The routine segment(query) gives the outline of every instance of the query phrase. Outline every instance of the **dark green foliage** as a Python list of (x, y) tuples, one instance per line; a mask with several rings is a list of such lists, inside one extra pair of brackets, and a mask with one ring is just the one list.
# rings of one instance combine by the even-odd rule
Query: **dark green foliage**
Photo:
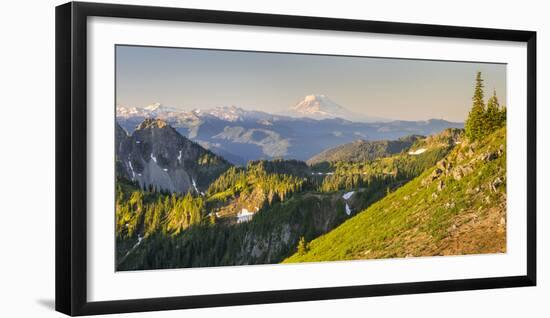
[(471, 140), (476, 140), (482, 138), (485, 133), (486, 133), (487, 127), (485, 112), (484, 96), (483, 87), (483, 80), (481, 77), (481, 72), (477, 72), (476, 84), (473, 97), (472, 98), (473, 102), (471, 110), (469, 114), (468, 118), (465, 123), (465, 129), (467, 138)]
[(268, 173), (285, 174), (294, 176), (299, 177), (306, 177), (309, 173), (309, 167), (305, 162), (297, 160), (291, 160), (276, 159), (268, 161), (264, 160), (254, 161), (250, 161), (247, 165), (248, 167), (255, 166), (259, 166)]
[(406, 154), (401, 154), (386, 158), (380, 158), (372, 161), (359, 163), (349, 162), (340, 162), (333, 165), (335, 169), (332, 175), (327, 176), (319, 187), (319, 191), (325, 192), (329, 192), (341, 190), (350, 190), (356, 188), (386, 187), (392, 184), (409, 180), (415, 177), (444, 157), (453, 147), (449, 145), (428, 150), (421, 154), (414, 156)]
[(303, 255), (308, 252), (309, 248), (306, 241), (305, 240), (303, 236), (302, 236), (299, 241), (298, 243), (297, 250), (297, 254), (299, 255)]
[(494, 131), (504, 126), (506, 122), (506, 111), (505, 107), (501, 107), (498, 100), (495, 89), (492, 96), (488, 99), (486, 113), (488, 124), (487, 130), (490, 132)]
[(477, 72), (476, 79), (476, 84), (472, 101), (473, 101), (471, 110), (465, 123), (465, 128), (466, 136), (469, 140), (474, 141), (482, 139), (499, 128), (505, 126), (506, 116), (506, 111), (504, 107), (500, 107), (498, 100), (496, 96), (496, 91), (493, 92), (493, 96), (489, 99), (486, 106), (484, 101), (483, 80), (481, 76), (481, 72)]
[(190, 192), (183, 196), (174, 194), (169, 195), (159, 192), (147, 191), (141, 190), (134, 185), (120, 178), (117, 182), (117, 188), (115, 208), (116, 212), (116, 233), (118, 238), (124, 239), (134, 237), (137, 233), (141, 233), (146, 238), (157, 231), (167, 234), (175, 235), (192, 225), (197, 224), (202, 222), (204, 201), (202, 197), (193, 197)]
[(316, 165), (325, 162), (362, 162), (372, 160), (383, 157), (391, 156), (409, 148), (418, 140), (424, 138), (423, 136), (416, 135), (412, 135), (393, 140), (371, 141), (359, 140), (333, 148), (324, 151), (308, 160), (308, 165)]
[[(120, 260), (117, 270), (124, 270), (193, 267), (203, 267), (231, 265), (277, 263), (296, 252), (296, 248), (301, 237), (306, 241), (311, 240), (342, 223), (347, 218), (342, 208), (338, 209), (328, 196), (306, 195), (295, 195), (287, 201), (276, 203), (268, 209), (259, 211), (250, 222), (231, 225), (223, 224), (206, 224), (202, 223), (191, 227), (175, 236), (166, 236), (160, 231), (155, 233), (146, 239), (126, 257)], [(124, 247), (132, 244), (121, 242)]]
[(203, 226), (207, 229), (217, 224), (216, 213), (209, 213), (215, 206), (254, 192), (262, 193), (259, 197), (262, 202), (254, 202), (256, 206), (261, 207), (284, 201), (289, 195), (302, 190), (303, 179), (283, 172), (296, 173), (300, 168), (309, 169), (305, 163), (296, 161), (283, 161), (271, 162), (259, 161), (249, 163), (246, 168), (231, 167), (210, 186), (205, 197), (199, 196), (193, 196), (190, 192), (184, 195), (180, 195), (165, 193), (152, 188), (146, 189), (140, 189), (136, 184), (122, 178), (117, 179), (116, 210), (116, 227), (119, 262), (126, 261), (125, 255), (135, 247), (126, 241), (135, 242), (138, 237), (151, 241), (151, 237), (161, 237), (169, 241), (169, 236), (176, 236), (194, 226)]
[[(292, 174), (297, 174), (298, 161), (280, 161), (276, 162), (258, 161), (253, 162), (249, 162), (246, 168), (232, 167), (211, 184), (207, 191), (208, 201), (212, 203), (220, 202), (223, 203), (230, 199), (236, 198), (242, 194), (249, 194), (255, 191), (262, 193), (261, 197), (266, 197), (269, 204), (271, 204), (275, 198), (282, 201), (290, 194), (296, 192), (301, 192), (304, 179)], [(265, 202), (256, 202), (256, 206), (262, 206)], [(303, 169), (307, 169), (307, 166), (302, 162)]]

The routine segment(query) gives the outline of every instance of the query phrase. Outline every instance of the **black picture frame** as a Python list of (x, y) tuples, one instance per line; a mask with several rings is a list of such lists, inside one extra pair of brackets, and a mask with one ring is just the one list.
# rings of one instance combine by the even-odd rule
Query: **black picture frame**
[[(55, 304), (56, 310), (69, 315), (84, 315), (193, 308), (346, 298), (500, 288), (536, 285), (536, 32), (510, 30), (357, 20), (190, 9), (160, 7), (72, 2), (56, 7), (56, 230), (56, 287)], [(527, 46), (527, 158), (526, 166), (527, 190), (526, 216), (527, 220), (527, 275), (519, 276), (357, 286), (236, 293), (226, 294), (87, 302), (87, 220), (86, 216), (87, 198), (87, 95), (86, 86), (87, 18), (92, 16), (244, 25), (376, 33), (389, 34), (524, 42)]]

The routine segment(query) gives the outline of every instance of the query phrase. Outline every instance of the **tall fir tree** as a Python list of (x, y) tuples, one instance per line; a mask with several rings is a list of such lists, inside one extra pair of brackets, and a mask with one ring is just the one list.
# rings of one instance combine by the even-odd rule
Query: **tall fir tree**
[(299, 241), (298, 244), (297, 248), (297, 252), (299, 255), (303, 255), (309, 251), (309, 247), (307, 242), (306, 242), (304, 237), (302, 236)]
[(483, 80), (481, 76), (481, 72), (477, 72), (476, 80), (476, 84), (473, 97), (472, 98), (472, 108), (466, 121), (465, 126), (465, 132), (467, 138), (473, 141), (477, 140), (483, 137), (487, 131), (488, 125), (487, 117), (485, 110), (483, 84)]
[(496, 90), (493, 90), (493, 95), (488, 99), (487, 106), (486, 115), (486, 119), (488, 123), (488, 130), (493, 131), (498, 128), (503, 126), (501, 115), (501, 108), (496, 94)]
[(506, 108), (505, 106), (501, 106), (499, 110), (498, 116), (500, 125), (499, 127), (504, 127), (506, 124)]

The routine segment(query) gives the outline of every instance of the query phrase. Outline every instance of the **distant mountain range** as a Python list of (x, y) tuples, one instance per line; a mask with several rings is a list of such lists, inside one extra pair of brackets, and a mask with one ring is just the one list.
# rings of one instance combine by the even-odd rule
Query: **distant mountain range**
[(333, 102), (325, 95), (311, 95), (295, 105), (284, 115), (248, 110), (234, 106), (226, 106), (209, 109), (198, 109), (187, 111), (165, 106), (158, 103), (143, 107), (130, 107), (118, 105), (116, 109), (117, 123), (131, 134), (142, 121), (148, 118), (156, 118), (164, 120), (178, 131), (181, 135), (186, 137), (235, 164), (242, 165), (251, 160), (280, 158), (306, 160), (326, 149), (359, 140), (392, 140), (409, 135), (431, 135), (439, 132), (446, 128), (463, 128), (463, 123), (452, 122), (436, 119), (424, 121), (387, 121), (367, 122), (376, 119), (358, 115)]

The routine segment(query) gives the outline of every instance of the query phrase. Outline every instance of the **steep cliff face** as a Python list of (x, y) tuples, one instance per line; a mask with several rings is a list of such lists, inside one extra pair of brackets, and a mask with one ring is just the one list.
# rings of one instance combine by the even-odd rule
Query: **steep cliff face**
[(203, 148), (199, 145), (182, 136), (164, 121), (159, 119), (145, 119), (130, 136), (117, 124), (115, 138), (116, 154), (118, 174), (136, 182), (142, 187), (151, 187), (172, 192), (184, 193), (190, 190), (200, 193), (206, 189), (211, 182), (231, 166), (222, 158)]

